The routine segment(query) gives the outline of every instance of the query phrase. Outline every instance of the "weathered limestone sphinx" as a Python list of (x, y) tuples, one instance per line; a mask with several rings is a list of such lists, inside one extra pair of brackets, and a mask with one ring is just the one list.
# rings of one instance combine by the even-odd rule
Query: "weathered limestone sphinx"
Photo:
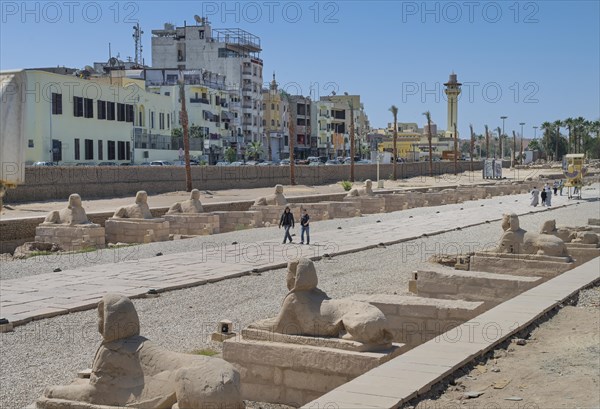
[(274, 194), (264, 197), (258, 198), (252, 206), (265, 206), (272, 205), (283, 206), (287, 205), (287, 200), (283, 193), (283, 185), (279, 184), (275, 186), (275, 190)]
[(386, 316), (377, 308), (367, 303), (353, 300), (333, 300), (317, 287), (318, 280), (313, 262), (307, 259), (301, 259), (288, 264), (287, 286), (290, 291), (284, 301), (278, 317), (257, 322), (242, 331), (242, 336), (223, 341), (223, 357), (240, 370), (242, 385), (242, 399), (284, 404), (299, 407), (348, 381), (393, 358), (408, 349), (404, 344), (391, 344), (392, 333), (388, 328)]
[(82, 205), (81, 197), (77, 194), (70, 194), (67, 207), (58, 211), (53, 211), (46, 217), (44, 222), (36, 228), (36, 233), (35, 242), (56, 243), (63, 249), (69, 251), (76, 251), (88, 248), (105, 248), (105, 229), (101, 226), (90, 222)]
[(386, 205), (385, 204), (385, 200), (383, 196), (377, 195), (372, 191), (372, 180), (366, 179), (364, 187), (351, 189), (343, 200), (345, 201), (354, 202), (360, 209), (361, 214), (372, 214), (385, 212)]
[(126, 297), (115, 294), (106, 294), (98, 305), (98, 328), (104, 340), (96, 352), (89, 379), (77, 379), (72, 385), (48, 387), (36, 404), (39, 409), (104, 409), (122, 407), (161, 409), (182, 409), (208, 407), (244, 408), (243, 402), (240, 397), (239, 373), (228, 363), (221, 359), (172, 352), (155, 345), (147, 339), (139, 335), (139, 319), (133, 303)]
[(287, 284), (289, 292), (284, 301), (278, 317), (251, 324), (249, 328), (266, 330), (289, 335), (336, 337), (374, 345), (388, 344), (391, 340), (391, 332), (386, 328), (387, 323), (385, 315), (378, 309), (365, 302), (360, 302), (346, 299), (334, 300), (328, 297), (326, 293), (317, 288), (318, 280), (314, 263), (308, 259), (303, 258), (288, 263)]
[(161, 241), (165, 241), (169, 239), (169, 222), (162, 218), (154, 218), (147, 203), (148, 196), (145, 191), (139, 191), (136, 195), (135, 203), (132, 205), (121, 207), (116, 210), (112, 218), (107, 219), (105, 223), (106, 235), (106, 240), (110, 243), (145, 243)]
[(470, 269), (480, 271), (496, 273), (507, 273), (519, 275), (534, 275), (549, 278), (573, 268), (574, 264), (568, 253), (565, 243), (559, 238), (553, 235), (532, 233), (520, 228), (518, 216), (514, 213), (503, 214), (502, 225), (504, 232), (497, 247), (490, 251), (478, 252), (470, 259)]
[(556, 236), (565, 242), (569, 254), (575, 261), (576, 266), (584, 263), (596, 257), (600, 256), (600, 235), (592, 230), (591, 226), (575, 227), (562, 227), (556, 228), (556, 220), (547, 220), (542, 227), (539, 233)]
[(178, 202), (172, 205), (164, 216), (165, 220), (169, 222), (170, 234), (191, 235), (207, 235), (219, 233), (219, 215), (207, 213), (203, 213), (203, 208), (200, 199), (200, 190), (193, 189), (188, 200), (182, 202)]

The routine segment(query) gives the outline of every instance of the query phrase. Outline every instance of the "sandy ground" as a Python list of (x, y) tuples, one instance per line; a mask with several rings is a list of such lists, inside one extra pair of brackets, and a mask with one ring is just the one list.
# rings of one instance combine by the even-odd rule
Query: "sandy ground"
[[(394, 181), (384, 180), (384, 189), (396, 189), (422, 187), (435, 187), (492, 183), (496, 181), (483, 179), (481, 172), (465, 172), (459, 175), (447, 174), (430, 177), (421, 176)], [(26, 217), (45, 216), (48, 212), (64, 208), (67, 198), (63, 201), (55, 201), (35, 202), (20, 204), (13, 204), (6, 202), (1, 214), (2, 219), (12, 219)], [(273, 193), (273, 187), (262, 188), (218, 190), (204, 191), (200, 185), (198, 188), (202, 191), (201, 200), (205, 204), (223, 202), (251, 200)], [(289, 197), (329, 193), (344, 193), (343, 187), (339, 184), (314, 186), (298, 185), (294, 186), (288, 185), (284, 186), (285, 195)], [(132, 204), (133, 197), (87, 200), (84, 196), (83, 205), (87, 213), (98, 212), (110, 212), (121, 206)], [(189, 193), (181, 191), (177, 191), (150, 196), (149, 200), (150, 207), (168, 207), (174, 203), (189, 198)], [(503, 175), (509, 180), (523, 180), (528, 177), (536, 177), (541, 173), (545, 175), (557, 173), (556, 169), (535, 169), (519, 170), (503, 169)], [(356, 185), (363, 185), (363, 182), (356, 182)]]
[[(600, 287), (587, 290), (589, 301), (582, 306), (566, 306), (550, 319), (536, 328), (526, 337), (524, 346), (517, 344), (514, 338), (507, 348), (497, 349), (487, 361), (482, 362), (453, 382), (439, 396), (408, 405), (403, 408), (415, 407), (419, 409), (434, 408), (454, 408), (463, 407), (476, 409), (517, 408), (537, 409), (582, 408), (600, 408)], [(468, 398), (466, 393), (483, 393), (478, 397)]]

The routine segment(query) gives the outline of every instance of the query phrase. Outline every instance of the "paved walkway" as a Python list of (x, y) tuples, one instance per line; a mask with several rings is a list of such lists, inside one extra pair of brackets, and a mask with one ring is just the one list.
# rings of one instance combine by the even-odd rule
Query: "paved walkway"
[[(256, 269), (262, 271), (285, 266), (288, 260), (302, 256), (316, 259), (327, 253), (332, 255), (353, 252), (376, 246), (380, 243), (391, 244), (418, 238), (425, 234), (432, 235), (500, 219), (503, 213), (511, 211), (521, 214), (548, 210), (543, 207), (531, 208), (528, 204), (528, 194), (522, 194), (479, 201), (486, 206), (461, 210), (461, 205), (439, 206), (440, 214), (419, 216), (411, 218), (402, 217), (402, 212), (396, 212), (393, 217), (386, 217), (385, 223), (376, 224), (372, 230), (361, 226), (319, 232), (320, 242), (310, 246), (288, 245), (267, 241), (253, 243), (225, 244), (216, 235), (214, 243), (204, 244), (196, 251), (95, 266), (74, 270), (41, 274), (20, 279), (4, 280), (0, 283), (0, 318), (6, 318), (16, 326), (33, 320), (94, 308), (103, 295), (110, 292), (117, 292), (130, 297), (141, 297), (150, 289), (161, 291), (179, 289), (246, 275)], [(567, 202), (567, 198), (555, 201), (555, 209)]]
[(600, 258), (596, 258), (557, 277), (509, 300), (436, 338), (413, 349), (390, 361), (360, 376), (307, 404), (302, 408), (334, 408), (343, 409), (394, 408), (428, 392), (435, 383), (439, 382), (475, 358), (484, 354), (509, 337), (530, 325), (547, 312), (585, 287), (600, 280)]

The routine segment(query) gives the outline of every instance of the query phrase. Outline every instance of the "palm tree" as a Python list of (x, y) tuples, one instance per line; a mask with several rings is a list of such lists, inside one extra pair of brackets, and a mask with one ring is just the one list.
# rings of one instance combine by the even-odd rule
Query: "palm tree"
[(576, 149), (573, 149), (575, 144), (574, 145), (575, 134), (574, 136), (575, 131), (574, 126), (575, 128), (575, 119), (571, 118), (568, 118), (563, 121), (563, 124), (567, 127), (568, 131), (568, 152), (570, 153), (574, 153)]
[(350, 118), (351, 122), (350, 127), (351, 127), (350, 132), (351, 130), (350, 137), (350, 182), (354, 182), (355, 178), (354, 177), (355, 163), (354, 165), (355, 147), (355, 139), (354, 110), (354, 106), (351, 98), (348, 103), (350, 110)]
[(431, 124), (431, 116), (430, 111), (427, 111), (422, 114), (426, 116), (428, 129), (427, 135), (429, 152), (429, 173), (432, 178), (433, 176), (433, 158), (432, 145)]
[(485, 125), (485, 132), (486, 150), (486, 159), (490, 158), (489, 157), (489, 136), (488, 125)]
[(251, 144), (247, 147), (246, 154), (249, 159), (251, 159), (258, 160), (260, 156), (261, 153), (263, 153), (263, 149), (262, 144), (260, 141), (254, 141), (250, 143)]
[(477, 139), (479, 148), (479, 159), (482, 159), (482, 144), (484, 140), (484, 136), (482, 135), (477, 135)]
[(496, 130), (499, 136), (499, 153), (500, 151), (499, 158), (502, 160), (504, 156), (503, 148), (503, 136), (500, 127), (497, 127)]
[(470, 142), (469, 146), (470, 160), (470, 171), (473, 171), (473, 157), (475, 141), (475, 137), (472, 124), (469, 125), (470, 129)]
[(554, 128), (552, 123), (546, 121), (541, 124), (541, 130), (543, 131), (544, 135), (542, 139), (542, 147), (547, 157), (552, 151), (553, 141)]
[(391, 113), (392, 112), (394, 120), (393, 146), (393, 180), (397, 180), (397, 122), (398, 108), (394, 105), (392, 105), (389, 109)]
[(185, 167), (186, 181), (186, 191), (191, 193), (192, 189), (192, 183), (191, 170), (189, 150), (190, 145), (189, 140), (188, 115), (186, 107), (185, 92), (185, 84), (183, 75), (181, 70), (180, 72), (179, 81), (181, 108), (180, 117), (183, 130), (184, 152)]
[(583, 149), (583, 143), (582, 145), (583, 140), (589, 138), (589, 129), (590, 121), (586, 121), (584, 117), (579, 117), (574, 120), (574, 128), (576, 149), (575, 150), (576, 153), (580, 153)]
[(559, 160), (558, 155), (559, 157), (559, 146), (560, 132), (560, 128), (563, 124), (564, 123), (560, 120), (556, 120), (553, 124), (556, 130), (555, 150), (555, 161)]

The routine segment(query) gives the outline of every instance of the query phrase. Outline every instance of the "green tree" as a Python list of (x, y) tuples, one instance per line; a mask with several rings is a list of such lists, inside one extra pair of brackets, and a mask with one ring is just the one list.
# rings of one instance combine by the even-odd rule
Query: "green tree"
[(247, 146), (246, 151), (246, 157), (249, 159), (258, 160), (263, 152), (262, 142), (258, 141), (253, 141)]
[(229, 162), (235, 162), (237, 158), (237, 153), (235, 149), (231, 147), (229, 147), (225, 149), (224, 154), (225, 159)]

